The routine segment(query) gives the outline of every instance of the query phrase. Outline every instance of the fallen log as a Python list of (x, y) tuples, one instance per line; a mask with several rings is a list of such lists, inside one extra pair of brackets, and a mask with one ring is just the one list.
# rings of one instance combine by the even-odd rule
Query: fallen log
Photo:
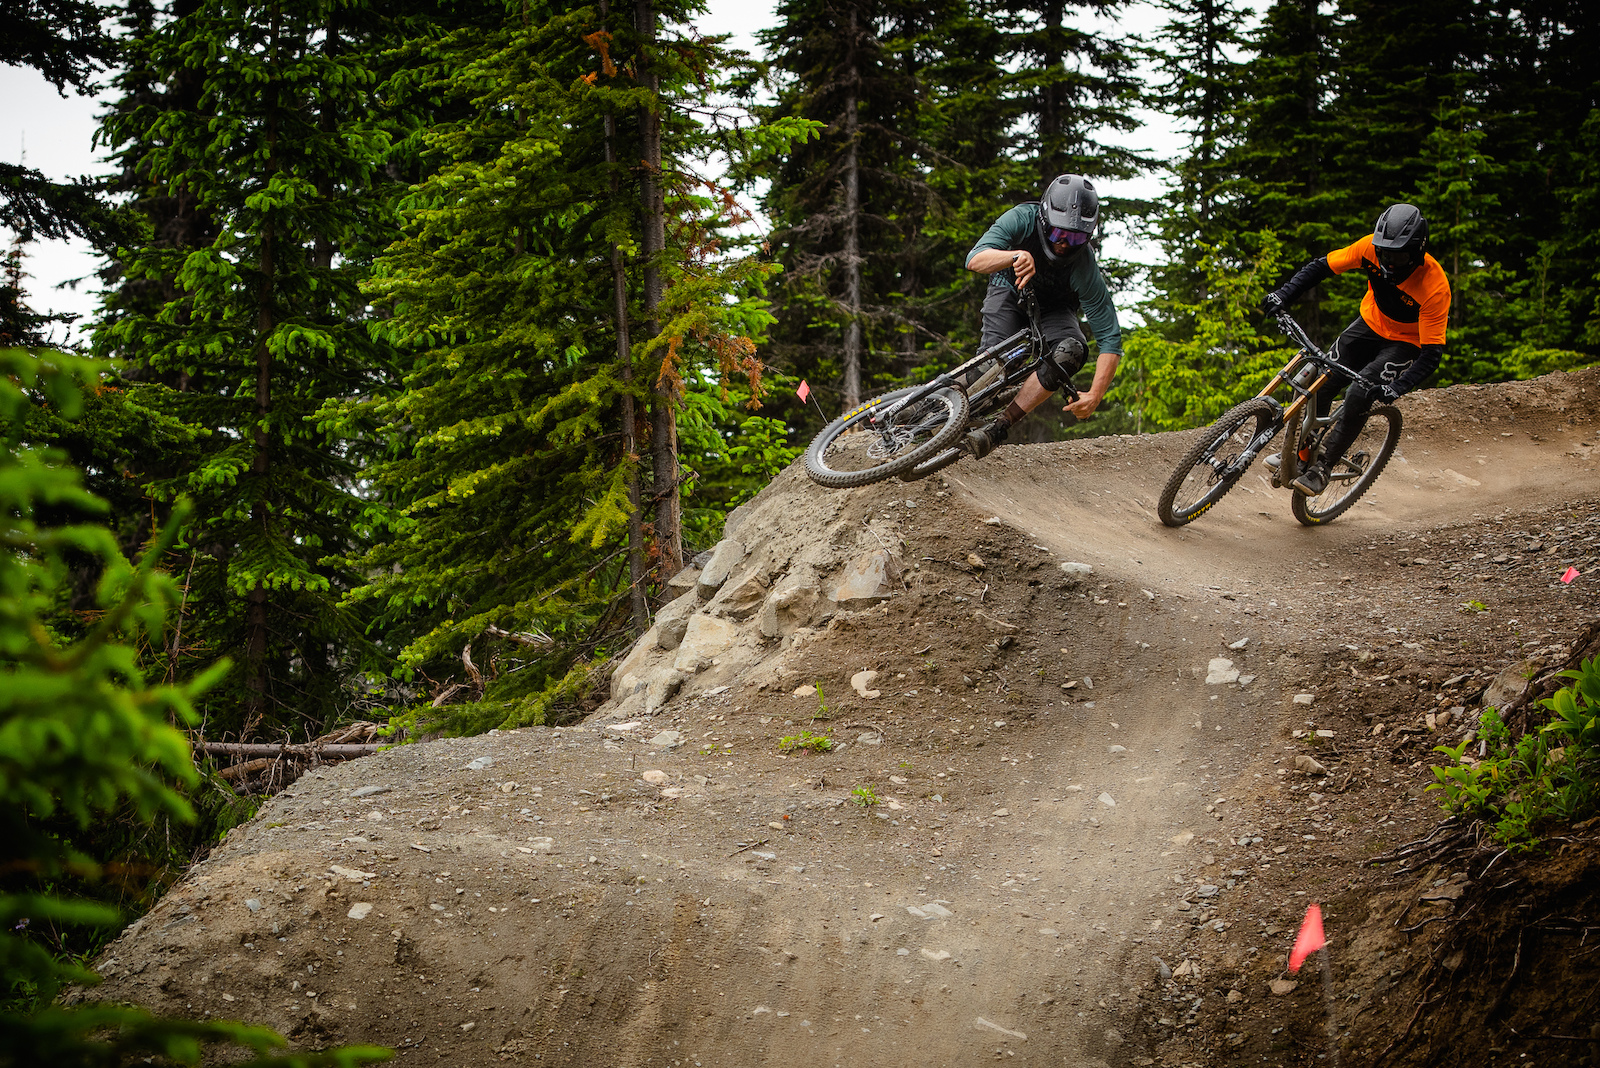
[(218, 771), (219, 776), (226, 780), (231, 780), (245, 777), (270, 766), (276, 762), (276, 758), (259, 758), (244, 763), (223, 768)]
[(325, 758), (353, 758), (374, 754), (382, 747), (377, 744), (315, 744), (201, 742), (197, 747), (208, 753), (245, 757), (315, 756)]

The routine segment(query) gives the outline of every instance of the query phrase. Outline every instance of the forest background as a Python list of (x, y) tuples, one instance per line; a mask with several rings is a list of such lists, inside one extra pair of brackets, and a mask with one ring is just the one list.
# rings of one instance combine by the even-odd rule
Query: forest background
[[(0, 283), (3, 588), (0, 651), (12, 681), (0, 703), (23, 891), (125, 871), (91, 892), (136, 907), (247, 808), (213, 775), (180, 776), (175, 794), (129, 780), (72, 803), (41, 768), (77, 782), (108, 745), (170, 770), (180, 730), (195, 740), (308, 740), (352, 720), (381, 719), (398, 738), (551, 722), (593, 706), (602, 665), (646, 627), (670, 577), (719, 537), (724, 516), (791, 460), (822, 421), (862, 397), (936, 373), (973, 350), (985, 280), (963, 269), (966, 252), (992, 220), (1064, 171), (1091, 175), (1107, 192), (1107, 215), (1161, 251), (1154, 266), (1101, 256), (1124, 317), (1127, 354), (1106, 407), (1085, 426), (1030, 420), (1033, 438), (1199, 426), (1260, 387), (1282, 355), (1256, 308), (1263, 293), (1308, 259), (1356, 239), (1391, 201), (1419, 203), (1454, 289), (1447, 354), (1433, 385), (1515, 379), (1594, 362), (1600, 340), (1600, 31), (1575, 0), (1280, 0), (1258, 10), (1225, 0), (1161, 0), (1162, 28), (1141, 38), (1119, 30), (1117, 4), (1058, 0), (784, 0), (752, 56), (695, 30), (693, 1), (177, 0), (102, 8), (89, 0), (7, 0), (0, 18), (0, 62), (34, 68), (65, 94), (112, 86), (98, 136), (113, 172), (61, 183), (21, 165), (0, 164), (0, 222), (16, 234)], [(101, 254), (100, 307), (64, 346), (60, 317), (32, 311), (26, 289), (28, 242), (73, 235)], [(1297, 310), (1324, 342), (1354, 317), (1363, 287), (1348, 278), (1321, 285)], [(1167, 115), (1184, 139), (1170, 159), (1134, 150), (1143, 112)], [(83, 952), (82, 915), (49, 927), (51, 952)], [(83, 708), (91, 728), (58, 729), (72, 687), (103, 696)], [(1118, 196), (1139, 175), (1162, 178), (1162, 196)]]

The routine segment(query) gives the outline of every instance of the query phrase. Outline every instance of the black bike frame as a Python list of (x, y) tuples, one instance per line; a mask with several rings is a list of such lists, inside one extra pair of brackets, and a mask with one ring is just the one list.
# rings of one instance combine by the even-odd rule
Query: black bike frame
[[(904, 409), (942, 389), (951, 387), (968, 371), (1000, 353), (999, 359), (1004, 371), (998, 380), (968, 399), (974, 408), (1000, 390), (1007, 388), (1036, 370), (1044, 358), (1044, 337), (1038, 323), (1037, 299), (1031, 288), (1022, 291), (1030, 325), (983, 350), (965, 362), (940, 374), (910, 394), (868, 417), (869, 425), (884, 426), (886, 435), (894, 416)], [(1080, 395), (1068, 381), (1062, 388), (1076, 401)]]

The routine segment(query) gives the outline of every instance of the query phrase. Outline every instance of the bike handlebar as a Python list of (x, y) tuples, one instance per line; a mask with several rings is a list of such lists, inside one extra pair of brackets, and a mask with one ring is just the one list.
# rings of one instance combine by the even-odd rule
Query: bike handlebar
[(1316, 361), (1331, 369), (1339, 371), (1353, 381), (1360, 380), (1375, 388), (1381, 388), (1383, 384), (1368, 377), (1357, 370), (1346, 366), (1333, 359), (1331, 354), (1320, 349), (1311, 339), (1304, 329), (1287, 311), (1280, 310), (1274, 315), (1281, 330), (1304, 351), (1309, 352)]

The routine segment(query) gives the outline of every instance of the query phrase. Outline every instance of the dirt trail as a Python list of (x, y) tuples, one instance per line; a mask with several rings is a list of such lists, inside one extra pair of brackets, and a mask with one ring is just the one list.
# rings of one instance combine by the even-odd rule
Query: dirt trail
[[(789, 470), (753, 504), (738, 533), (796, 574), (806, 553), (884, 546), (904, 569), (893, 596), (768, 640), (720, 593), (740, 635), (658, 704), (643, 685), (578, 728), (526, 730), (404, 748), (303, 778), (235, 834), (105, 953), (103, 996), (270, 1024), (307, 1047), (361, 1040), (396, 1046), (401, 1064), (695, 1065), (966, 1065), (989, 1058), (1055, 1065), (1309, 1062), (1317, 1053), (1279, 1040), (1288, 1003), (1267, 995), (1303, 905), (1358, 880), (1355, 863), (1430, 822), (1421, 716), (1439, 710), (1438, 738), (1452, 737), (1497, 666), (1557, 644), (1577, 620), (1596, 616), (1600, 517), (1600, 372), (1502, 386), (1454, 388), (1406, 398), (1403, 447), (1367, 502), (1326, 529), (1300, 529), (1283, 492), (1247, 482), (1192, 528), (1169, 532), (1154, 519), (1155, 494), (1190, 438), (1176, 434), (1011, 448), (927, 482), (828, 494)], [(779, 738), (827, 729), (840, 749), (779, 755)], [(1290, 769), (1312, 745), (1334, 775), (1310, 779)], [(1595, 574), (1561, 585), (1566, 561)], [(855, 788), (871, 787), (882, 803), (856, 805)]]

